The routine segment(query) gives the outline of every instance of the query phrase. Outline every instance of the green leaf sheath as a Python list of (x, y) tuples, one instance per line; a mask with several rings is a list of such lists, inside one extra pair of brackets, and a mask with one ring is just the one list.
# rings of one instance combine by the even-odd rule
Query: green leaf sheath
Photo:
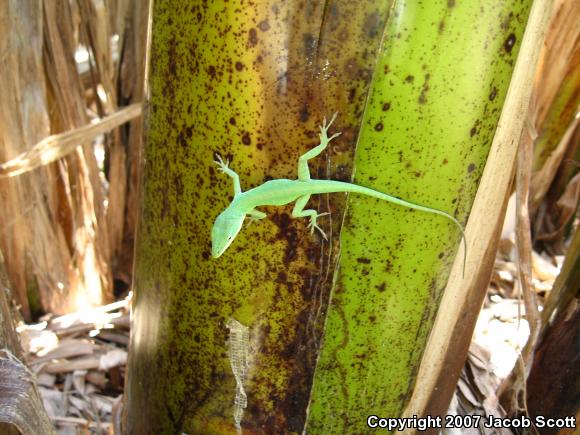
[[(363, 121), (355, 161), (355, 183), (451, 213), (461, 221), (466, 221), (496, 128), (532, 1), (409, 1), (395, 1), (386, 30)], [(321, 353), (316, 370), (307, 427), (308, 433), (364, 433), (367, 416), (373, 414), (388, 417), (400, 416), (411, 393), (422, 354), (460, 239), (456, 228), (445, 219), (351, 194), (341, 240), (341, 264), (335, 279)]]
[(296, 178), (298, 156), (317, 144), (321, 118), (340, 112), (333, 130), (344, 133), (310, 165), (313, 178), (351, 181), (356, 144), (356, 183), (450, 213), (465, 221), (498, 120), (531, 1), (352, 1), (320, 2), (160, 0), (154, 2), (148, 109), (141, 206), (136, 246), (133, 323), (126, 389), (126, 432), (134, 434), (172, 433), (235, 434), (239, 420), (244, 434), (287, 433), (319, 433), (366, 432), (365, 417), (370, 411), (396, 417), (405, 404), (460, 235), (447, 219), (352, 194), (339, 249), (339, 236), (346, 203), (345, 194), (315, 195), (308, 206), (331, 214), (319, 220), (330, 242), (309, 234), (306, 220), (291, 220), (292, 206), (261, 208), (269, 217), (244, 228), (219, 261), (211, 259), (210, 232), (215, 217), (232, 201), (231, 179), (215, 170), (215, 153), (229, 159), (245, 190), (275, 178)]

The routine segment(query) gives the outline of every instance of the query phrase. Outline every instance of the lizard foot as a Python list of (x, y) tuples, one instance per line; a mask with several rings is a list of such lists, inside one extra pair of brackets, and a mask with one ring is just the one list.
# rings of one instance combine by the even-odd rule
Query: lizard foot
[(229, 170), (229, 163), (230, 163), (228, 159), (224, 160), (221, 156), (220, 154), (216, 154), (216, 156), (217, 160), (213, 161), (218, 165), (218, 170), (222, 171), (220, 172), (225, 172), (228, 168)]
[(335, 112), (330, 120), (327, 125), (326, 116), (323, 120), (323, 124), (320, 128), (320, 137), (321, 141), (325, 141), (328, 142), (337, 137), (342, 133), (340, 132), (336, 133), (329, 138), (327, 134), (330, 127), (336, 118), (338, 113), (339, 112)]
[(307, 227), (311, 229), (311, 233), (313, 234), (315, 229), (317, 229), (325, 240), (329, 240), (328, 239), (324, 231), (318, 226), (316, 222), (318, 217), (325, 216), (323, 215), (328, 215), (331, 213), (326, 212), (318, 214), (315, 216), (311, 216), (310, 221), (310, 222)]
[(250, 216), (248, 216), (246, 217), (247, 223), (246, 227), (248, 227), (254, 223), (255, 222), (257, 222), (262, 219)]

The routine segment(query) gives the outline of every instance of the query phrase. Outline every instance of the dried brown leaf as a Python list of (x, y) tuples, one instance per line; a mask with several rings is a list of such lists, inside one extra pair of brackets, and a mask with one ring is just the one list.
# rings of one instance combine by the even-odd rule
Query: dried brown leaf
[(86, 380), (96, 386), (102, 389), (106, 387), (107, 382), (107, 378), (105, 374), (103, 372), (95, 370), (89, 370), (86, 376)]
[(33, 358), (30, 363), (33, 365), (49, 361), (87, 355), (92, 355), (98, 347), (98, 346), (84, 339), (69, 339), (62, 341), (53, 349), (44, 355), (40, 357)]
[(125, 366), (127, 359), (127, 351), (120, 349), (113, 349), (105, 354), (100, 358), (99, 367), (100, 370), (106, 371), (110, 369), (121, 365)]
[(86, 380), (87, 370), (76, 370), (73, 374), (73, 382), (75, 390), (82, 395), (83, 394), (85, 394), (86, 386)]
[(65, 373), (72, 372), (76, 370), (82, 370), (99, 369), (99, 364), (100, 358), (97, 356), (89, 356), (87, 357), (79, 358), (72, 360), (64, 360), (56, 362), (49, 363), (44, 366), (42, 370), (48, 373)]

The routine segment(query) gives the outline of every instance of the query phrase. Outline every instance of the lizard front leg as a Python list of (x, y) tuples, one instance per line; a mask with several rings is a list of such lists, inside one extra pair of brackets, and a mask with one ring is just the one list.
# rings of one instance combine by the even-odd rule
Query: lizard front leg
[(259, 211), (255, 209), (253, 209), (247, 212), (247, 214), (249, 221), (248, 226), (254, 222), (255, 221), (263, 219), (267, 217), (267, 214)]
[(217, 160), (213, 161), (218, 165), (218, 170), (226, 174), (232, 178), (233, 182), (234, 192), (234, 196), (238, 195), (242, 192), (239, 177), (239, 175), (231, 169), (229, 167), (229, 159), (224, 161), (220, 154), (216, 154)]
[(310, 217), (310, 222), (308, 226), (311, 230), (311, 233), (313, 233), (315, 228), (319, 230), (325, 240), (327, 240), (327, 237), (323, 230), (317, 225), (317, 218), (329, 214), (327, 212), (319, 214), (316, 210), (312, 209), (304, 209), (304, 208), (309, 200), (311, 195), (305, 195), (298, 198), (293, 209), (292, 213), (292, 217), (296, 218), (305, 217)]
[(320, 128), (320, 144), (304, 154), (300, 156), (298, 164), (298, 179), (304, 181), (311, 180), (308, 164), (308, 160), (316, 157), (322, 153), (332, 139), (340, 135), (341, 133), (336, 133), (329, 138), (327, 132), (337, 115), (335, 112), (328, 124), (326, 124), (326, 118), (324, 118), (322, 126)]

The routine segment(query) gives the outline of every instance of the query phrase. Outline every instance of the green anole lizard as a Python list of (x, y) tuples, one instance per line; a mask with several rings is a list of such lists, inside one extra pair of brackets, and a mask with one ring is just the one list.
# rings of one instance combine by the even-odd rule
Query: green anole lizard
[(257, 220), (265, 218), (266, 214), (257, 210), (256, 207), (265, 206), (281, 206), (296, 201), (292, 213), (293, 218), (310, 217), (309, 227), (313, 233), (315, 228), (319, 230), (326, 240), (326, 236), (317, 223), (317, 218), (329, 213), (319, 213), (314, 209), (304, 209), (312, 194), (344, 192), (361, 194), (387, 201), (402, 206), (417, 210), (442, 216), (452, 221), (460, 230), (464, 246), (464, 257), (463, 268), (465, 268), (467, 245), (463, 228), (456, 218), (445, 212), (406, 201), (393, 196), (358, 185), (340, 181), (311, 179), (308, 165), (308, 161), (322, 153), (330, 141), (342, 133), (336, 133), (329, 138), (327, 132), (336, 117), (336, 112), (329, 123), (324, 119), (323, 124), (320, 128), (320, 144), (301, 156), (298, 163), (298, 180), (282, 179), (271, 180), (247, 191), (242, 192), (238, 174), (228, 167), (229, 161), (224, 161), (219, 154), (216, 163), (221, 171), (233, 179), (234, 197), (230, 205), (217, 217), (213, 226), (211, 235), (212, 243), (212, 256), (218, 259), (231, 244), (241, 229), (243, 222), (246, 217)]

